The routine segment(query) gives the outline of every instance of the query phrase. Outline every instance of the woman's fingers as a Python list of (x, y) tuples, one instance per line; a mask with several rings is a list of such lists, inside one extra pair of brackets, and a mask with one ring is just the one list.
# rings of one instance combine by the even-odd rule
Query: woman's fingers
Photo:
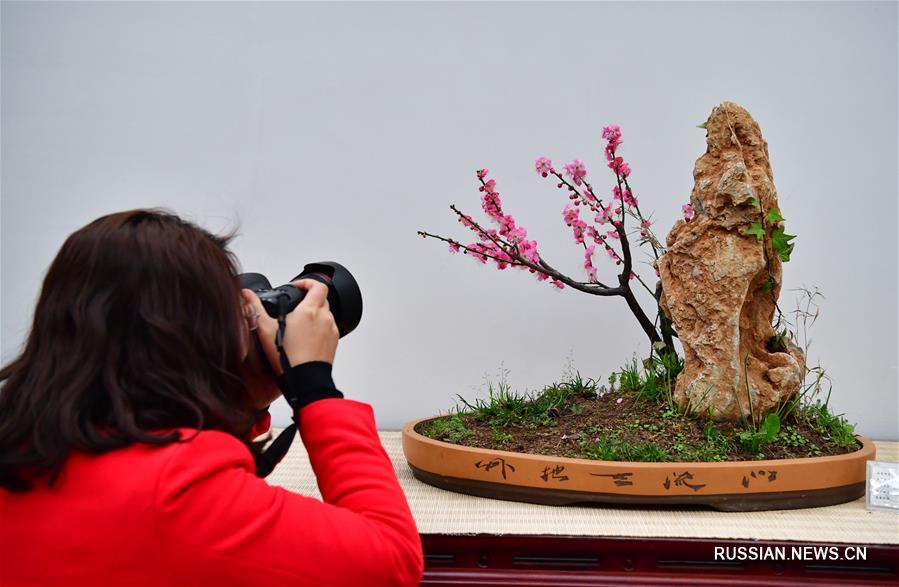
[(290, 284), (306, 291), (306, 295), (300, 303), (301, 306), (314, 307), (323, 307), (328, 308), (329, 304), (327, 299), (328, 293), (328, 287), (324, 284), (316, 280), (310, 279), (299, 279)]
[(339, 333), (327, 299), (328, 289), (323, 283), (310, 279), (302, 279), (291, 284), (306, 291), (305, 297), (287, 318), (288, 327), (285, 336), (285, 346), (291, 366), (311, 361), (321, 361), (333, 364)]

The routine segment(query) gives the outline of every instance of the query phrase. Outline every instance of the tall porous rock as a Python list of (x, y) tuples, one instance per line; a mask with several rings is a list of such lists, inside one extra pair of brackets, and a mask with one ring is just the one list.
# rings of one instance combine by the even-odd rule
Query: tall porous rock
[(731, 101), (714, 108), (707, 122), (707, 151), (694, 164), (694, 186), (690, 200), (696, 216), (690, 221), (679, 220), (667, 237), (667, 251), (658, 262), (663, 287), (662, 306), (674, 324), (685, 353), (685, 366), (676, 383), (675, 402), (697, 413), (711, 412), (717, 420), (737, 420), (750, 415), (750, 404), (755, 421), (798, 393), (805, 374), (805, 357), (797, 347), (767, 350), (775, 334), (771, 324), (781, 287), (782, 263), (767, 239), (743, 234), (755, 222), (763, 222), (768, 233), (774, 226), (762, 216), (773, 208), (779, 208), (766, 146), (758, 125), (746, 110)]

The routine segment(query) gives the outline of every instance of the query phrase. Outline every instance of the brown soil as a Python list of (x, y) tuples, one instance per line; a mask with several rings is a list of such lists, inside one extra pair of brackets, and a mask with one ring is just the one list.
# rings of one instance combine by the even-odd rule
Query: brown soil
[[(764, 445), (757, 454), (747, 453), (735, 436), (744, 427), (728, 423), (716, 423), (715, 428), (729, 440), (727, 450), (711, 451), (712, 458), (688, 459), (681, 458), (691, 450), (708, 446), (706, 427), (708, 421), (669, 412), (666, 417), (666, 405), (639, 398), (616, 390), (604, 393), (597, 398), (572, 395), (563, 413), (551, 414), (557, 423), (553, 426), (492, 428), (488, 422), (479, 419), (472, 413), (462, 414), (465, 427), (474, 433), (460, 440), (460, 445), (516, 452), (577, 458), (598, 458), (585, 451), (599, 436), (613, 436), (618, 444), (645, 445), (651, 442), (664, 451), (670, 461), (701, 460), (739, 461), (746, 460), (802, 458), (843, 454), (855, 451), (858, 447), (841, 446), (802, 420), (784, 421), (780, 435), (774, 442)], [(418, 425), (415, 431), (427, 436), (429, 420)], [(510, 435), (512, 439), (498, 440), (495, 430)], [(434, 436), (436, 440), (452, 441), (445, 435)], [(794, 443), (784, 440), (785, 435), (794, 438)]]

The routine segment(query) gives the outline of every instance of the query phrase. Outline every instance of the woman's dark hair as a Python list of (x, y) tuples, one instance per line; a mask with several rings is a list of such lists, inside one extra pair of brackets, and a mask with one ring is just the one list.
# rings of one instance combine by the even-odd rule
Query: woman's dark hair
[(164, 444), (181, 439), (174, 428), (217, 429), (242, 437), (253, 424), (248, 392), (238, 373), (244, 334), (235, 260), (226, 247), (231, 237), (218, 237), (170, 213), (158, 210), (135, 210), (101, 217), (69, 236), (47, 272), (28, 338), (21, 355), (0, 371), (0, 465), (0, 486), (17, 491), (29, 490), (35, 480), (46, 477), (53, 483), (71, 449), (98, 454), (138, 442)]

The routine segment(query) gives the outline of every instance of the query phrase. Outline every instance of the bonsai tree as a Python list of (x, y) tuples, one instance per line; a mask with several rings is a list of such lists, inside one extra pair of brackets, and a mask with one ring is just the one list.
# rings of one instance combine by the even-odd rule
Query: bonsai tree
[[(539, 157), (535, 163), (536, 172), (545, 178), (553, 177), (556, 187), (564, 192), (568, 201), (561, 213), (562, 220), (571, 230), (575, 242), (583, 248), (584, 277), (578, 278), (562, 273), (547, 261), (540, 252), (537, 241), (529, 238), (528, 231), (504, 211), (495, 180), (488, 177), (488, 169), (477, 170), (482, 209), (494, 226), (488, 228), (454, 206), (450, 206), (461, 224), (475, 234), (477, 240), (467, 245), (458, 240), (421, 231), (418, 235), (447, 242), (451, 253), (463, 252), (482, 264), (491, 261), (500, 271), (510, 267), (526, 270), (538, 279), (560, 289), (567, 287), (593, 296), (622, 297), (658, 356), (677, 356), (673, 341), (675, 334), (670, 321), (659, 304), (662, 294), (661, 281), (652, 287), (640, 276), (631, 246), (631, 242), (650, 250), (653, 268), (666, 250), (652, 232), (652, 220), (643, 214), (630, 183), (631, 167), (620, 154), (622, 132), (616, 124), (604, 128), (602, 135), (606, 142), (604, 153), (614, 178), (610, 194), (602, 196), (588, 180), (586, 167), (581, 160), (575, 160), (563, 166), (563, 173), (556, 169), (548, 157)], [(616, 268), (617, 276), (601, 279), (599, 270), (594, 263), (596, 254), (608, 257)], [(656, 307), (647, 313), (634, 295), (634, 284), (645, 289), (656, 302)], [(688, 204), (683, 207), (685, 222), (693, 218), (692, 207)]]
[[(699, 126), (707, 130), (707, 152), (697, 160), (694, 172), (695, 184), (690, 202), (682, 206), (683, 216), (667, 237), (668, 251), (652, 232), (652, 220), (643, 214), (630, 183), (631, 167), (621, 156), (622, 134), (617, 124), (603, 128), (605, 158), (614, 178), (609, 195), (603, 196), (589, 180), (584, 162), (576, 159), (557, 170), (546, 156), (537, 158), (534, 169), (544, 178), (551, 177), (568, 200), (560, 216), (583, 251), (584, 278), (577, 278), (560, 272), (544, 258), (528, 231), (504, 211), (496, 183), (485, 168), (477, 171), (482, 208), (493, 226), (487, 227), (452, 205), (460, 223), (475, 234), (476, 240), (469, 244), (420, 230), (419, 235), (447, 242), (452, 253), (463, 252), (481, 263), (493, 262), (499, 271), (511, 267), (526, 270), (555, 287), (572, 289), (599, 297), (622, 297), (651, 345), (651, 356), (680, 372), (673, 325), (677, 325), (685, 355), (683, 373), (679, 375), (672, 399), (687, 413), (707, 413), (719, 420), (750, 420), (754, 429), (766, 416), (796, 399), (807, 371), (803, 352), (784, 333), (776, 334), (772, 327), (781, 287), (782, 263), (789, 260), (795, 236), (785, 233), (768, 157), (767, 146), (755, 121), (742, 107), (728, 101), (714, 109), (707, 122)], [(638, 273), (631, 243), (649, 252), (649, 264), (659, 278), (652, 288)], [(616, 268), (615, 277), (603, 278), (594, 262), (597, 249), (604, 251)], [(635, 297), (633, 287), (643, 287), (657, 303), (648, 313)]]

